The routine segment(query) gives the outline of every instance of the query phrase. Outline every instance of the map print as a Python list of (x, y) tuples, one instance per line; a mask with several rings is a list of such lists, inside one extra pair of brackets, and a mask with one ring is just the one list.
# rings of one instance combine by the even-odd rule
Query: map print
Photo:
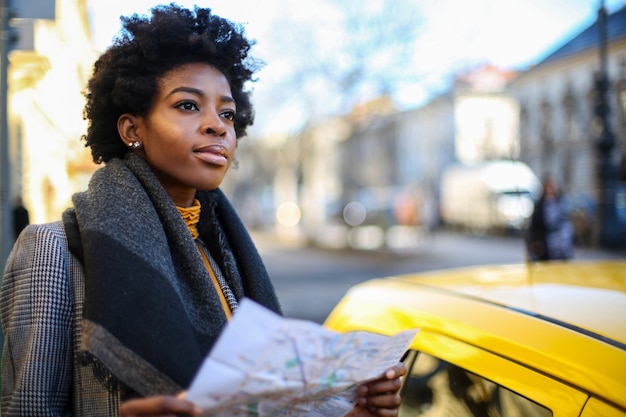
[(186, 394), (187, 398), (203, 408), (206, 415), (222, 417), (266, 417), (326, 417), (343, 416), (354, 407), (355, 389), (361, 383), (380, 377), (385, 370), (399, 361), (416, 334), (417, 330), (404, 331), (390, 337), (366, 332), (336, 333), (310, 321), (283, 318), (249, 299), (243, 299), (235, 316), (226, 327), (201, 367)]

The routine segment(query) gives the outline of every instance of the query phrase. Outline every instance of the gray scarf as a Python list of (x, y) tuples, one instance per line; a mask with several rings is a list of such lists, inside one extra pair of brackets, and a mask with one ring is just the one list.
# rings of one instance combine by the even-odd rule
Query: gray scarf
[[(143, 158), (131, 153), (124, 160), (113, 159), (93, 175), (87, 191), (73, 195), (74, 208), (65, 212), (63, 218), (70, 248), (82, 261), (85, 272), (85, 291), (82, 327), (82, 347), (88, 356), (94, 358), (97, 366), (141, 395), (171, 394), (187, 387), (204, 357), (210, 349), (227, 320), (209, 274), (187, 227), (175, 206)], [(249, 297), (280, 314), (280, 307), (266, 270), (254, 244), (235, 211), (221, 191), (197, 192), (202, 208), (198, 230), (237, 299)]]

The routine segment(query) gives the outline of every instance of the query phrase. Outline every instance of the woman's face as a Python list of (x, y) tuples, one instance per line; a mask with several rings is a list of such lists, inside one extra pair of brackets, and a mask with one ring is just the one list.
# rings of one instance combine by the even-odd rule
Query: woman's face
[(149, 113), (144, 117), (137, 117), (135, 134), (143, 146), (138, 151), (150, 165), (168, 194), (177, 205), (185, 207), (192, 205), (196, 190), (211, 190), (217, 188), (221, 183), (234, 158), (236, 146), (236, 136), (234, 126), (234, 119), (236, 108), (228, 81), (222, 73), (208, 64), (195, 63), (185, 65), (166, 73), (158, 82), (158, 90)]

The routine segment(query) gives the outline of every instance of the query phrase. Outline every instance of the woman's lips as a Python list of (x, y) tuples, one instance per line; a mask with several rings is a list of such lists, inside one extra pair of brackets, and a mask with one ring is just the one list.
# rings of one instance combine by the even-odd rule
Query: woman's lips
[(228, 153), (224, 147), (220, 145), (210, 145), (195, 150), (194, 153), (201, 159), (211, 164), (216, 165), (223, 166), (228, 163)]

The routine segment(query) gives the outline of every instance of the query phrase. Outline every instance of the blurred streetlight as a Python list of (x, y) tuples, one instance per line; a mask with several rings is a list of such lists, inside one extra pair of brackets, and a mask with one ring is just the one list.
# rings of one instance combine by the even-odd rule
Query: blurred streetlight
[(610, 110), (607, 95), (609, 83), (607, 72), (607, 15), (603, 0), (601, 2), (597, 19), (599, 43), (600, 68), (595, 83), (596, 102), (594, 112), (601, 129), (595, 145), (597, 153), (597, 170), (599, 186), (598, 207), (598, 242), (602, 247), (611, 248), (618, 248), (624, 246), (624, 231), (618, 221), (615, 202), (617, 185), (617, 167), (613, 160), (613, 150), (615, 146), (615, 137), (611, 129), (608, 118)]
[(11, 189), (10, 172), (8, 126), (8, 53), (16, 39), (13, 31), (9, 24), (12, 17), (11, 0), (0, 0), (0, 18), (2, 27), (0, 34), (0, 204), (0, 272), (4, 272), (4, 266), (12, 245), (13, 240), (12, 213), (10, 189)]

